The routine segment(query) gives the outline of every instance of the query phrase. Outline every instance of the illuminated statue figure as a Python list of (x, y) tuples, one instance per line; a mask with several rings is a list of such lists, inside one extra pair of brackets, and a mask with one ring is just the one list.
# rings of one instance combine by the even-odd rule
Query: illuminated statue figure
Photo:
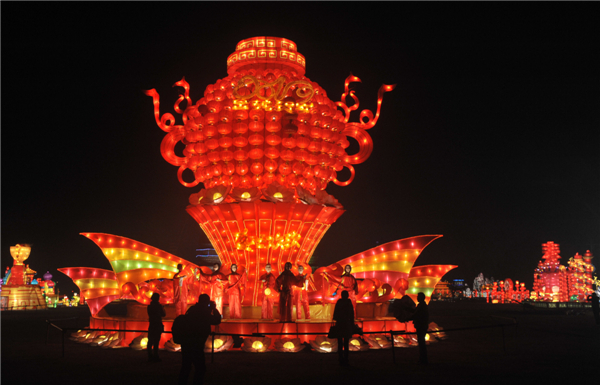
[(229, 318), (241, 318), (241, 302), (244, 294), (243, 277), (244, 274), (240, 275), (237, 271), (237, 265), (233, 264), (231, 267), (231, 273), (227, 277), (227, 291), (229, 298)]
[(304, 267), (300, 265), (298, 268), (298, 274), (297, 279), (298, 287), (294, 287), (294, 293), (293, 302), (296, 307), (297, 315), (297, 319), (301, 319), (302, 310), (300, 309), (302, 308), (304, 309), (305, 319), (310, 319), (310, 312), (307, 292), (308, 282), (304, 273)]
[(187, 275), (183, 275), (183, 265), (178, 263), (177, 268), (178, 272), (174, 274), (173, 279), (173, 299), (176, 309), (176, 316), (181, 315), (186, 313), (187, 307), (187, 288), (184, 284), (184, 281)]
[(210, 298), (216, 303), (216, 308), (220, 314), (223, 314), (222, 308), (223, 308), (224, 285), (223, 281), (227, 281), (227, 277), (219, 270), (219, 264), (215, 263), (213, 267), (213, 273), (209, 275), (204, 273), (200, 270), (200, 274), (207, 279), (211, 286), (211, 291)]
[(481, 273), (474, 279), (473, 286), (473, 290), (479, 292), (481, 292), (483, 286), (485, 281), (483, 273)]
[(340, 296), (342, 291), (344, 290), (348, 291), (350, 299), (353, 305), (355, 317), (356, 317), (356, 294), (358, 290), (357, 282), (355, 278), (351, 273), (352, 268), (350, 265), (346, 265), (344, 274), (339, 278), (336, 277), (325, 272), (325, 275), (338, 285), (333, 295), (336, 296)]
[(188, 279), (189, 283), (188, 290), (188, 294), (191, 298), (195, 298), (199, 297), (200, 294), (202, 294), (203, 286), (203, 281), (202, 277), (200, 273), (200, 270), (198, 267), (194, 268), (194, 272), (193, 276)]
[(286, 262), (284, 271), (280, 274), (276, 280), (276, 286), (280, 294), (279, 299), (280, 322), (292, 322), (292, 303), (293, 287), (297, 286), (297, 278), (291, 270), (292, 266), (291, 262)]
[(276, 277), (271, 273), (272, 269), (270, 264), (266, 264), (265, 269), (266, 273), (262, 275), (259, 279), (263, 283), (262, 300), (261, 319), (273, 319), (273, 313), (274, 297), (276, 290)]

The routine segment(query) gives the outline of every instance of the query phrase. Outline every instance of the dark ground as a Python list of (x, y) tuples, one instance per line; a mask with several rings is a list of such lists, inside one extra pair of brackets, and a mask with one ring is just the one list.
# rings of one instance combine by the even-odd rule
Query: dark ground
[[(416, 348), (396, 348), (396, 365), (392, 360), (392, 352), (388, 350), (375, 350), (353, 353), (350, 357), (351, 367), (338, 367), (336, 354), (323, 354), (306, 350), (295, 354), (275, 353), (255, 354), (233, 351), (217, 354), (212, 364), (208, 355), (207, 384), (367, 384), (522, 384), (597, 383), (600, 372), (600, 327), (595, 325), (590, 309), (578, 315), (568, 315), (563, 311), (538, 310), (525, 312), (520, 305), (492, 305), (462, 301), (454, 303), (431, 302), (430, 319), (446, 329), (511, 323), (516, 319), (518, 327), (504, 327), (504, 349), (502, 328), (489, 328), (450, 332), (447, 339), (428, 346), (430, 365), (426, 367), (416, 365), (418, 352)], [(84, 323), (89, 313), (87, 308), (39, 311), (1, 312), (2, 384), (175, 384), (180, 365), (180, 353), (161, 352), (162, 363), (152, 364), (146, 362), (146, 352), (129, 349), (108, 350), (67, 341), (65, 348), (65, 359), (61, 355), (60, 333), (51, 329), (49, 343), (45, 345), (47, 329), (45, 320), (82, 316)], [(73, 321), (55, 321), (65, 327), (75, 326)]]

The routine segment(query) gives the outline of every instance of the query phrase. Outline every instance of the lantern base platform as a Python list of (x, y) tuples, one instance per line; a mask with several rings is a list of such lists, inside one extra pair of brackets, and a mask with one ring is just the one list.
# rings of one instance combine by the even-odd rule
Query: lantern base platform
[[(237, 319), (223, 319), (220, 325), (213, 326), (212, 330), (218, 333), (251, 335), (258, 334), (267, 336), (273, 341), (282, 338), (300, 338), (301, 342), (308, 342), (315, 339), (319, 335), (326, 336), (331, 325), (331, 320), (316, 319), (300, 320), (294, 322), (282, 323), (277, 320)], [(90, 329), (137, 330), (148, 330), (149, 321), (125, 316), (94, 317), (90, 316)], [(392, 317), (378, 317), (376, 318), (361, 318), (355, 323), (362, 328), (364, 333), (386, 331), (400, 331), (415, 332), (412, 322), (402, 324)], [(144, 332), (120, 332), (121, 341), (120, 346), (128, 346), (137, 337)], [(170, 332), (173, 324), (173, 319), (163, 318), (164, 332)], [(171, 333), (163, 333), (159, 346), (163, 348), (164, 344), (172, 338)]]

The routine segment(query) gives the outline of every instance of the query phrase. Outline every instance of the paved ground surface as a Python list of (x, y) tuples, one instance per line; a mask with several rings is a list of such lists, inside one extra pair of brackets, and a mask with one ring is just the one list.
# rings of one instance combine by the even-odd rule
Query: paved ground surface
[[(395, 348), (396, 364), (392, 363), (392, 350), (374, 350), (350, 354), (351, 367), (338, 367), (337, 354), (323, 354), (307, 350), (295, 354), (271, 352), (262, 354), (255, 354), (233, 351), (217, 354), (212, 364), (208, 355), (208, 372), (206, 378), (208, 384), (446, 384), (535, 384), (600, 383), (600, 327), (595, 325), (590, 311), (579, 314), (545, 310), (525, 311), (518, 305), (492, 305), (462, 301), (455, 303), (430, 303), (430, 319), (446, 329), (506, 324), (517, 321), (517, 325), (503, 328), (488, 328), (449, 332), (447, 340), (428, 345), (430, 365), (424, 367), (416, 364), (418, 353), (417, 348)], [(86, 322), (89, 311), (83, 308), (60, 310), (1, 312), (1, 384), (175, 384), (181, 361), (180, 353), (161, 352), (162, 363), (146, 363), (146, 352), (129, 349), (107, 350), (67, 341), (63, 359), (60, 333), (52, 329), (46, 345), (47, 328), (44, 320), (78, 317), (82, 319), (56, 321), (60, 326), (69, 327)]]

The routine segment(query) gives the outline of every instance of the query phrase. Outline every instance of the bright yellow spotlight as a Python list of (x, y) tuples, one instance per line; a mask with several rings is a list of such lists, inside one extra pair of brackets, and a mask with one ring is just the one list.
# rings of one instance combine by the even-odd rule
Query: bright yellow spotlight
[(256, 350), (261, 350), (263, 347), (263, 345), (261, 341), (254, 341), (252, 345), (252, 348)]

